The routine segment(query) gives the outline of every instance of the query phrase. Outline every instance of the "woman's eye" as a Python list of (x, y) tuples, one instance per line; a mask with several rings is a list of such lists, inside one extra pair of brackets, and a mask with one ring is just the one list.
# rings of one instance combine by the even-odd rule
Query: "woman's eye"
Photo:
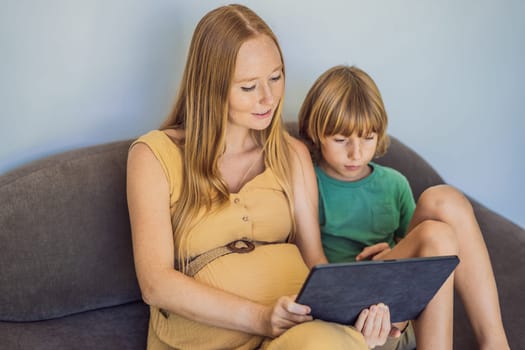
[(282, 77), (280, 73), (279, 75), (272, 77), (271, 78), (272, 81), (279, 81), (281, 78)]
[(255, 85), (251, 85), (253, 86), (241, 87), (242, 90), (246, 92), (253, 91), (255, 89)]
[(337, 138), (333, 140), (337, 143), (341, 143), (345, 142), (345, 139)]

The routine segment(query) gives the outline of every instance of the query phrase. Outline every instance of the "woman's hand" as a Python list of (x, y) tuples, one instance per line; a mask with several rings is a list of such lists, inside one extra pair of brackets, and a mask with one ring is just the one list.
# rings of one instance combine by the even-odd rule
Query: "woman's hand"
[(290, 328), (301, 323), (312, 320), (312, 316), (310, 314), (311, 310), (308, 306), (299, 304), (295, 302), (296, 296), (285, 296), (279, 298), (273, 306), (267, 308), (265, 317), (267, 321), (268, 327), (266, 335), (273, 338), (280, 335)]
[(382, 345), (386, 342), (391, 330), (390, 316), (388, 307), (381, 303), (376, 305), (373, 305), (368, 309), (363, 310), (360, 314), (355, 324), (355, 328), (362, 333), (368, 346), (372, 349), (377, 346)]
[(381, 258), (391, 250), (390, 246), (385, 242), (381, 242), (364, 248), (356, 257), (356, 261), (367, 260), (369, 259), (374, 260), (381, 260)]

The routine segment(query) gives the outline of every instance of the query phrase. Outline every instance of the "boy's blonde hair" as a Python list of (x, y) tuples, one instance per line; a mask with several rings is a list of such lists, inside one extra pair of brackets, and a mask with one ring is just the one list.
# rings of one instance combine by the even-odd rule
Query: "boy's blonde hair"
[(349, 136), (355, 132), (360, 138), (372, 132), (376, 133), (378, 137), (377, 147), (375, 156), (379, 157), (386, 153), (390, 141), (386, 132), (388, 121), (381, 95), (372, 78), (362, 70), (353, 66), (338, 65), (328, 70), (319, 77), (310, 89), (299, 112), (299, 131), (300, 135), (310, 148), (315, 162), (321, 159), (321, 142), (324, 138), (338, 134)]
[[(188, 244), (191, 228), (202, 209), (210, 210), (214, 204), (226, 204), (230, 195), (227, 185), (220, 175), (218, 163), (225, 149), (225, 134), (229, 111), (228, 99), (238, 53), (243, 43), (260, 35), (265, 35), (274, 41), (282, 60), (282, 54), (276, 37), (268, 25), (255, 13), (245, 6), (235, 4), (220, 7), (207, 13), (197, 25), (192, 38), (185, 68), (173, 110), (160, 129), (184, 129), (185, 138), (179, 142), (184, 151), (181, 192), (173, 219), (173, 223), (177, 258), (184, 263), (188, 256)], [(292, 191), (290, 176), (291, 172), (288, 162), (290, 156), (288, 139), (281, 119), (282, 98), (274, 113), (270, 126), (260, 131), (251, 130), (254, 139), (264, 151), (265, 166), (274, 172), (287, 197), (293, 218)]]

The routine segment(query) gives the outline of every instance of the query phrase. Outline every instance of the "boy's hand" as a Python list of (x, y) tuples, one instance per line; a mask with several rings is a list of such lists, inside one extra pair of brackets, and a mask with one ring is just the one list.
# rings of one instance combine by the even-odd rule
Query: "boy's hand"
[(385, 242), (381, 242), (364, 248), (356, 257), (356, 261), (367, 260), (371, 259), (372, 260), (381, 260), (382, 255), (383, 256), (391, 250), (390, 246)]
[(404, 322), (393, 323), (391, 328), (390, 335), (388, 336), (395, 338), (399, 338), (408, 326), (409, 321), (402, 321)]
[(389, 310), (387, 306), (381, 303), (376, 305), (373, 305), (368, 309), (363, 310), (360, 314), (355, 324), (355, 328), (362, 333), (368, 346), (372, 349), (377, 346), (383, 345), (386, 341), (391, 332), (391, 327)]

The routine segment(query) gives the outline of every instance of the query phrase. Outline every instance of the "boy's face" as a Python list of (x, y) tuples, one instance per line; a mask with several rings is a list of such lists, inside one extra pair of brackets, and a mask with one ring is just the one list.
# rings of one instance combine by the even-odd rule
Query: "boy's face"
[(370, 174), (371, 170), (368, 164), (375, 156), (378, 138), (376, 133), (372, 133), (366, 134), (360, 137), (354, 132), (351, 136), (347, 137), (339, 134), (328, 136), (321, 140), (321, 149), (322, 159), (319, 166), (330, 176), (341, 181), (357, 181), (364, 178)]

